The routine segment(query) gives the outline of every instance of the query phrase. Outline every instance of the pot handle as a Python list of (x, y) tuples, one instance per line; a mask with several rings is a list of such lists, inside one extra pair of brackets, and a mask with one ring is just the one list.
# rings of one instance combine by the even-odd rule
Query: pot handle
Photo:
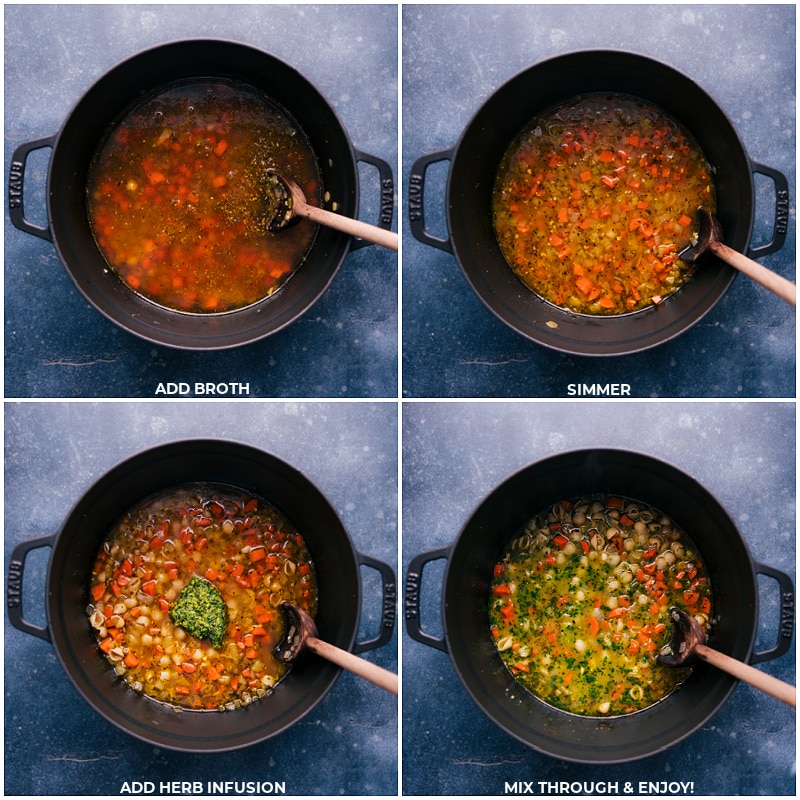
[(784, 245), (788, 230), (789, 214), (789, 193), (788, 180), (781, 172), (751, 160), (751, 168), (753, 172), (767, 176), (773, 181), (775, 188), (775, 212), (773, 229), (771, 241), (764, 245), (754, 248), (749, 248), (747, 255), (754, 259), (776, 252)]
[(789, 650), (793, 638), (795, 609), (794, 588), (791, 578), (783, 572), (769, 566), (759, 563), (755, 563), (755, 570), (757, 574), (762, 574), (772, 578), (778, 582), (780, 591), (780, 617), (777, 643), (773, 648), (763, 651), (752, 653), (749, 660), (751, 664), (773, 659), (783, 655)]
[(433, 636), (422, 629), (420, 619), (420, 590), (423, 568), (430, 561), (449, 558), (450, 546), (424, 552), (416, 556), (410, 561), (406, 577), (404, 602), (406, 626), (407, 631), (413, 640), (448, 653), (446, 639)]
[(23, 619), (22, 594), (25, 557), (29, 551), (40, 548), (54, 546), (56, 535), (51, 535), (19, 543), (14, 547), (9, 564), (7, 587), (7, 607), (9, 619), (12, 625), (19, 630), (50, 642), (49, 628), (35, 625)]
[(378, 635), (374, 638), (363, 642), (357, 642), (353, 645), (352, 652), (356, 654), (380, 647), (388, 643), (392, 636), (396, 617), (397, 590), (395, 574), (392, 568), (385, 563), (359, 552), (357, 553), (359, 565), (373, 568), (381, 574), (382, 584), (382, 609), (380, 630)]
[[(378, 170), (380, 185), (380, 216), (377, 226), (385, 230), (391, 230), (394, 208), (394, 180), (390, 165), (384, 159), (356, 150), (356, 159), (374, 166)], [(350, 249), (355, 250), (371, 244), (368, 240), (354, 238)]]
[(8, 188), (8, 198), (9, 214), (12, 224), (20, 230), (46, 240), (52, 242), (52, 236), (49, 227), (41, 227), (26, 220), (24, 214), (24, 198), (23, 194), (25, 169), (28, 155), (33, 151), (44, 148), (52, 148), (56, 137), (53, 135), (21, 144), (15, 149), (10, 166)]
[(452, 245), (449, 238), (443, 239), (434, 236), (426, 230), (424, 218), (424, 188), (426, 172), (429, 165), (442, 161), (452, 161), (454, 148), (452, 148), (421, 156), (415, 161), (412, 167), (409, 182), (408, 199), (409, 221), (412, 234), (419, 241), (447, 252), (452, 253)]

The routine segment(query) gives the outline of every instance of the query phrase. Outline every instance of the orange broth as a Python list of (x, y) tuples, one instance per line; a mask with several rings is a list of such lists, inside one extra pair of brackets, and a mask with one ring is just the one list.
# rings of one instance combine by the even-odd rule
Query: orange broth
[(677, 254), (696, 235), (696, 209), (701, 205), (713, 212), (716, 206), (710, 167), (692, 137), (661, 110), (638, 99), (621, 95), (593, 94), (571, 100), (538, 116), (507, 150), (497, 175), (492, 200), (494, 230), (501, 250), (512, 270), (530, 289), (553, 304), (578, 313), (597, 315), (617, 315), (640, 310), (661, 302), (686, 282), (691, 268)]
[[(302, 536), (267, 501), (228, 487), (202, 484), (173, 490), (152, 497), (131, 510), (112, 530), (96, 558), (89, 591), (88, 618), (100, 649), (118, 675), (137, 691), (166, 704), (197, 710), (229, 710), (245, 705), (268, 693), (286, 674), (290, 665), (276, 658), (272, 650), (284, 635), (283, 600), (298, 606), (314, 617), (317, 606), (316, 573)], [(193, 579), (216, 592), (224, 606), (219, 641), (195, 636), (174, 621), (176, 604)], [(210, 620), (220, 609), (210, 604), (203, 617)]]
[(302, 263), (312, 244), (317, 226), (306, 223), (278, 233), (267, 232), (265, 224), (275, 203), (267, 187), (266, 170), (271, 167), (288, 175), (300, 185), (311, 205), (320, 205), (320, 175), (315, 156), (302, 131), (290, 116), (253, 87), (221, 81), (186, 82), (164, 89), (140, 102), (115, 125), (93, 159), (88, 176), (87, 199), (89, 218), (97, 244), (111, 269), (133, 290), (159, 305), (187, 312), (218, 313), (251, 305), (278, 290)]

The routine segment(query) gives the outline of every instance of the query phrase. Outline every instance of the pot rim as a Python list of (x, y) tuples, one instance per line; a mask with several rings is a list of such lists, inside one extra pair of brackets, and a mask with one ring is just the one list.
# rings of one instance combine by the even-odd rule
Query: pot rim
[[(474, 517), (494, 495), (508, 485), (520, 479), (532, 469), (543, 466), (556, 459), (577, 459), (591, 454), (605, 456), (609, 455), (638, 458), (667, 469), (695, 486), (712, 500), (724, 514), (733, 529), (738, 535), (738, 539), (746, 555), (753, 584), (757, 584), (756, 564), (747, 541), (725, 507), (709, 489), (691, 474), (669, 461), (654, 456), (647, 452), (630, 448), (609, 446), (571, 448), (553, 453), (531, 462), (510, 473), (485, 494), (472, 510), (449, 548), (451, 554), (455, 549), (461, 537), (466, 531)], [(751, 630), (746, 653), (747, 658), (751, 657), (757, 634), (757, 625)], [(446, 589), (453, 560), (448, 558), (442, 582)], [(628, 499), (648, 502), (646, 497), (632, 497)], [(447, 616), (443, 613), (443, 626), (447, 625)], [(659, 509), (666, 514), (671, 513), (664, 509)], [(444, 590), (441, 600), (444, 604)]]
[[(723, 193), (734, 220), (726, 219), (723, 227), (729, 230), (728, 244), (741, 252), (747, 251), (755, 218), (755, 189), (753, 172), (760, 171), (748, 155), (738, 131), (714, 98), (693, 78), (664, 61), (622, 48), (585, 48), (552, 55), (523, 68), (492, 90), (467, 122), (453, 148), (435, 155), (451, 162), (445, 185), (447, 240), (438, 240), (426, 233), (423, 223), (412, 224), (412, 231), (420, 241), (451, 251), (470, 288), (494, 316), (521, 336), (555, 351), (576, 355), (606, 357), (639, 353), (674, 339), (705, 317), (725, 295), (738, 274), (712, 255), (688, 285), (658, 306), (615, 317), (595, 317), (575, 314), (548, 303), (525, 286), (501, 260), (509, 275), (501, 275), (499, 251), (492, 232), (488, 235), (482, 222), (477, 233), (474, 222), (484, 210), (489, 158), (496, 153), (499, 134), (489, 135), (491, 114), (503, 101), (514, 106), (512, 94), (539, 76), (543, 88), (528, 108), (528, 118), (553, 103), (552, 94), (563, 99), (584, 91), (612, 91), (620, 68), (615, 62), (651, 65), (662, 87), (668, 80), (678, 80), (682, 89), (690, 87), (696, 100), (702, 99), (707, 121), (705, 136), (685, 121), (676, 108), (664, 109), (679, 120), (700, 142), (708, 159), (732, 176), (726, 180), (740, 184), (740, 193), (734, 200), (728, 191)], [(568, 80), (585, 85), (583, 89), (561, 88), (545, 80), (549, 74), (575, 64), (574, 75), (567, 70)], [(656, 83), (650, 75), (619, 86), (617, 90), (663, 106), (659, 98), (631, 89), (632, 82)], [(581, 77), (582, 62), (590, 59), (603, 61), (602, 82), (597, 76)], [(707, 152), (711, 138), (723, 140), (728, 159)], [(474, 162), (479, 138), (491, 152), (478, 167)], [(514, 136), (506, 136), (509, 123), (502, 130), (506, 148)], [(411, 170), (415, 178), (419, 164), (432, 156), (422, 156)], [(676, 97), (674, 106), (692, 106)], [(651, 95), (663, 91), (654, 87)]]
[[(336, 666), (320, 658), (300, 658), (278, 686), (303, 676), (308, 684), (301, 695), (279, 709), (266, 707), (272, 698), (266, 697), (248, 707), (225, 713), (237, 714), (235, 739), (231, 730), (218, 730), (216, 725), (200, 734), (192, 726), (191, 719), (220, 720), (220, 715), (189, 711), (176, 715), (167, 708), (125, 686), (115, 687), (126, 698), (122, 704), (116, 703), (115, 691), (106, 696), (101, 688), (86, 689), (93, 684), (78, 644), (72, 640), (67, 615), (79, 611), (63, 608), (70, 602), (69, 589), (62, 582), (65, 551), (74, 542), (66, 540), (66, 532), (87, 517), (87, 504), (94, 504), (121, 483), (129, 482), (145, 468), (153, 466), (157, 471), (160, 458), (185, 460), (205, 451), (222, 459), (266, 459), (270, 468), (277, 468), (315, 493), (313, 503), (324, 503), (326, 516), (339, 522), (335, 540), (350, 547), (341, 557), (347, 563), (348, 587), (344, 592), (349, 598), (344, 605), (351, 607), (352, 614), (328, 640), (350, 651), (356, 641), (361, 614), (363, 587), (359, 567), (363, 562), (335, 508), (312, 480), (292, 464), (255, 445), (219, 437), (189, 437), (169, 441), (139, 450), (118, 461), (94, 479), (73, 504), (56, 533), (48, 537), (51, 548), (45, 575), (45, 612), (47, 623), (41, 637), (49, 641), (64, 672), (75, 690), (87, 705), (116, 728), (148, 744), (184, 752), (225, 752), (253, 745), (279, 735), (312, 712), (332, 689), (342, 671)], [(284, 512), (281, 495), (271, 496), (266, 485), (258, 492), (254, 486), (239, 486), (236, 480), (209, 476), (202, 464), (197, 482), (219, 483), (255, 492), (274, 505), (294, 523), (292, 511)], [(190, 721), (188, 727), (168, 730), (158, 722), (142, 724), (136, 708), (146, 708), (147, 719), (175, 717)], [(172, 482), (166, 475), (155, 482), (163, 489), (187, 484), (183, 477)], [(139, 488), (132, 490), (129, 507), (153, 493)], [(331, 527), (327, 526), (309, 541), (314, 559), (314, 539), (326, 538)], [(100, 679), (119, 684), (105, 664)], [(111, 503), (121, 516), (126, 510), (117, 499)], [(97, 656), (95, 645), (88, 659), (95, 660)], [(85, 589), (74, 585), (79, 590), (85, 604)], [(337, 589), (328, 585), (328, 596)]]
[[(336, 174), (346, 174), (347, 192), (339, 199), (354, 217), (359, 207), (360, 181), (358, 161), (373, 158), (357, 151), (337, 111), (314, 83), (290, 63), (254, 45), (226, 38), (189, 37), (168, 40), (139, 50), (120, 60), (96, 77), (71, 107), (54, 136), (50, 138), (52, 150), (47, 168), (46, 189), (46, 233), (69, 276), (84, 298), (109, 321), (145, 341), (175, 349), (195, 351), (225, 350), (253, 343), (281, 331), (309, 311), (327, 291), (353, 248), (352, 237), (321, 226), (303, 263), (280, 290), (246, 307), (217, 314), (193, 314), (161, 306), (123, 286), (108, 286), (77, 267), (81, 260), (71, 250), (70, 221), (63, 222), (58, 204), (63, 204), (63, 183), (54, 171), (67, 147), (76, 116), (95, 103), (101, 86), (121, 73), (135, 71), (137, 63), (182, 49), (229, 48), (231, 52), (252, 53), (254, 58), (267, 59), (313, 94), (316, 102), (324, 104), (324, 116), (339, 129), (329, 140), (334, 150), (320, 153), (319, 138), (311, 142), (325, 185), (325, 176), (333, 180), (333, 170), (325, 161), (335, 154), (342, 167), (336, 166)], [(152, 83), (150, 90), (173, 83), (176, 79), (173, 69), (161, 83)], [(296, 119), (298, 115), (284, 100), (273, 100)], [(114, 122), (115, 114), (103, 114), (103, 125), (107, 128)], [(243, 83), (256, 83), (254, 73), (239, 75)], [(213, 77), (213, 71), (199, 69), (196, 76)], [(112, 298), (124, 292), (122, 309)], [(307, 125), (298, 122), (308, 137)], [(136, 99), (131, 92), (125, 102)], [(315, 253), (322, 262), (314, 262)]]
[[(746, 607), (753, 624), (731, 644), (739, 659), (782, 656), (792, 641), (774, 652), (753, 653), (759, 622), (758, 574), (774, 576), (776, 571), (754, 561), (748, 545), (728, 511), (700, 481), (676, 465), (642, 451), (619, 447), (573, 448), (549, 454), (512, 472), (490, 489), (473, 508), (451, 545), (413, 558), (408, 572), (417, 587), (425, 559), (447, 558), (441, 585), (441, 618), (443, 637), (440, 641), (407, 623), (413, 639), (447, 652), (457, 677), (476, 706), (503, 732), (543, 755), (569, 762), (600, 765), (631, 762), (663, 752), (692, 735), (721, 709), (737, 685), (737, 680), (700, 662), (695, 669), (694, 685), (683, 700), (675, 700), (682, 688), (648, 709), (607, 721), (612, 725), (634, 725), (636, 734), (650, 749), (645, 752), (640, 745), (631, 745), (631, 727), (625, 739), (591, 748), (589, 726), (600, 718), (582, 718), (554, 708), (520, 687), (507, 672), (488, 636), (488, 612), (486, 618), (486, 634), (479, 642), (476, 630), (484, 630), (476, 610), (488, 588), (488, 558), (500, 555), (499, 536), (492, 531), (489, 516), (508, 503), (521, 486), (534, 480), (546, 484), (547, 497), (565, 469), (574, 469), (588, 455), (599, 457), (600, 475), (615, 469), (614, 477), (596, 490), (618, 492), (659, 507), (683, 527), (705, 555), (727, 533), (736, 546), (713, 561), (712, 572), (721, 573), (729, 561), (736, 564), (736, 588), (729, 582), (720, 588), (726, 609)], [(650, 463), (664, 484), (654, 495), (675, 495), (675, 485), (682, 489), (675, 510), (701, 501), (708, 504), (707, 518), (712, 524), (720, 519), (725, 525), (700, 541), (683, 522), (686, 507), (678, 514), (643, 491), (634, 492), (624, 483), (637, 483), (620, 471), (639, 473), (644, 462)], [(713, 699), (684, 725), (684, 707), (699, 690)], [(512, 510), (502, 524), (525, 514), (541, 497), (521, 502), (521, 509)], [(570, 496), (580, 483), (599, 480), (592, 475), (563, 490)], [(418, 606), (409, 613), (406, 620), (419, 619)], [(553, 476), (538, 471), (551, 463)], [(637, 479), (650, 485), (652, 475)], [(729, 630), (724, 630), (721, 637), (731, 639)], [(607, 459), (625, 459), (609, 465)]]

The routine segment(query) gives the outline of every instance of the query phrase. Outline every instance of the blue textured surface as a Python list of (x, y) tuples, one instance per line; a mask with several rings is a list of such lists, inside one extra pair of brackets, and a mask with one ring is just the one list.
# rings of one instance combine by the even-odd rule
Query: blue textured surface
[[(27, 403), (6, 405), (5, 562), (17, 542), (55, 533), (81, 495), (108, 469), (142, 449), (178, 439), (211, 436), (246, 442), (271, 453), (299, 469), (323, 492), (343, 522), (357, 550), (397, 568), (397, 419), (395, 403), (105, 403)], [(287, 795), (396, 795), (398, 754), (396, 697), (345, 672), (314, 710), (285, 733), (259, 745), (226, 754), (194, 756), (156, 748), (129, 737), (97, 715), (73, 689), (50, 644), (5, 625), (5, 794), (10, 795), (119, 795), (124, 781), (251, 781), (285, 781)], [(43, 624), (44, 577), (49, 550), (36, 550), (25, 565), (24, 616), (35, 624)], [(361, 569), (363, 602), (358, 641), (376, 636), (381, 618), (380, 584), (374, 569)], [(364, 653), (366, 659), (397, 672), (397, 636), (386, 647)]]
[[(405, 576), (410, 558), (422, 552), (451, 544), (482, 499), (514, 472), (549, 455), (568, 450), (598, 446), (629, 448), (671, 463), (701, 482), (720, 501), (747, 541), (753, 558), (795, 577), (795, 404), (783, 403), (561, 403), (412, 403), (403, 406), (403, 566)], [(451, 795), (505, 794), (505, 781), (619, 781), (620, 795), (625, 781), (691, 781), (693, 795), (795, 795), (795, 710), (741, 683), (721, 710), (692, 737), (661, 755), (625, 765), (601, 767), (570, 764), (536, 753), (502, 732), (474, 705), (458, 677), (447, 654), (415, 642), (403, 632), (403, 789), (406, 794)], [(440, 593), (444, 562), (436, 561), (423, 571), (420, 618), (427, 632), (441, 637)], [(756, 651), (774, 645), (779, 615), (777, 583), (760, 579), (761, 611)], [(758, 668), (792, 684), (795, 679), (795, 645), (785, 655)]]
[[(5, 216), (5, 397), (153, 397), (159, 381), (250, 382), (250, 397), (397, 397), (397, 255), (375, 245), (350, 253), (325, 295), (295, 323), (265, 340), (232, 351), (205, 353), (176, 351), (142, 341), (109, 322), (84, 300), (60, 263), (52, 245), (15, 229)], [(121, 60), (151, 46), (181, 38), (204, 37), (228, 39), (255, 46), (294, 66), (327, 97), (357, 149), (385, 159), (397, 175), (397, 8), (392, 6), (241, 5), (237, 6), (133, 5), (15, 5), (5, 8), (5, 171), (18, 144), (56, 133), (72, 107), (95, 80)], [(32, 223), (45, 224), (44, 186), (49, 149), (32, 155), (26, 175), (26, 215)], [(376, 170), (361, 165), (361, 220), (378, 222), (379, 190)]]
[[(730, 118), (751, 158), (785, 173), (793, 194), (795, 182), (795, 5), (524, 5), (411, 5), (403, 7), (403, 183), (406, 198), (411, 165), (419, 156), (454, 147), (477, 110), (507, 80), (540, 60), (574, 50), (600, 48), (629, 50), (663, 61), (691, 77), (712, 96)], [(613, 358), (576, 357), (550, 351), (515, 333), (490, 313), (468, 286), (453, 256), (416, 241), (405, 227), (403, 247), (403, 397), (566, 397), (568, 383), (630, 383), (633, 397), (795, 397), (795, 312), (785, 303), (740, 275), (719, 304), (696, 326), (673, 341), (640, 354)], [(429, 168), (425, 188), (426, 227), (434, 236), (447, 237), (444, 214), (447, 161)], [(774, 216), (774, 192), (758, 180), (753, 245), (769, 240)], [(767, 267), (795, 280), (795, 199), (792, 195), (789, 236), (782, 250), (761, 260)]]

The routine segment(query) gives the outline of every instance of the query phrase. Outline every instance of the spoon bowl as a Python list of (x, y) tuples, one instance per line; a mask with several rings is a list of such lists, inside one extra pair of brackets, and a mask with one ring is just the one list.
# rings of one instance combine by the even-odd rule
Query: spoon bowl
[(696, 658), (701, 659), (791, 706), (796, 708), (796, 688), (765, 673), (709, 647), (705, 644), (706, 638), (701, 626), (696, 619), (681, 609), (673, 607), (670, 611), (670, 616), (674, 624), (673, 634), (669, 643), (663, 647), (656, 657), (656, 662), (669, 667), (678, 667), (689, 664)]
[(680, 259), (691, 264), (709, 251), (731, 266), (749, 277), (796, 308), (796, 288), (795, 284), (751, 259), (725, 245), (723, 241), (723, 231), (718, 219), (702, 206), (697, 209), (698, 230), (696, 239), (679, 253)]
[(285, 622), (285, 631), (283, 639), (272, 649), (277, 658), (286, 662), (293, 662), (307, 648), (318, 655), (394, 694), (398, 695), (398, 676), (372, 663), (319, 639), (316, 625), (308, 613), (293, 604), (283, 602), (280, 606)]
[(302, 217), (351, 235), (396, 251), (399, 246), (398, 236), (394, 232), (308, 204), (300, 186), (290, 178), (274, 169), (268, 169), (267, 173), (271, 198), (267, 197), (267, 212), (266, 229), (272, 232), (277, 232), (297, 222)]

